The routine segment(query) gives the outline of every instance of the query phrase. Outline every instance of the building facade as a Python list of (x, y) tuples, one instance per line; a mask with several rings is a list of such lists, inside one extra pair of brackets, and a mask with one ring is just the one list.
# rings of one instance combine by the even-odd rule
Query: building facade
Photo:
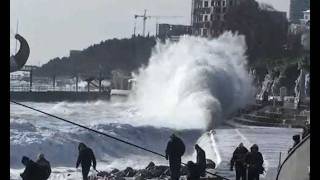
[(298, 24), (300, 23), (300, 19), (302, 19), (304, 18), (304, 14), (303, 12), (309, 9), (310, 9), (310, 0), (290, 0), (290, 6), (289, 19), (291, 23)]
[(161, 38), (159, 39), (164, 39), (168, 38), (177, 37), (183, 35), (191, 35), (192, 31), (191, 30), (191, 26), (186, 25), (182, 25), (164, 24), (159, 24), (158, 27), (158, 32), (157, 37)]
[(192, 34), (195, 35), (203, 36), (208, 37), (213, 37), (218, 35), (222, 33), (224, 29), (223, 26), (225, 20), (225, 16), (229, 9), (231, 7), (239, 5), (242, 1), (246, 1), (244, 0), (192, 0), (192, 12), (191, 10), (192, 16), (191, 22), (192, 26)]

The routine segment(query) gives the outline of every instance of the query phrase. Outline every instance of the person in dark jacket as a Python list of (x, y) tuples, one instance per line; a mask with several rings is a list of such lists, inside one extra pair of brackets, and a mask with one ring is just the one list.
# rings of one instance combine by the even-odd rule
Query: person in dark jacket
[(239, 179), (246, 180), (246, 174), (245, 159), (246, 155), (248, 152), (247, 148), (242, 144), (244, 143), (240, 143), (238, 147), (237, 147), (233, 153), (233, 154), (230, 165), (230, 170), (233, 171), (233, 167), (235, 166), (236, 174), (236, 180), (241, 180)]
[(20, 174), (23, 180), (42, 180), (42, 172), (38, 164), (33, 161), (27, 157), (23, 155), (21, 163), (25, 166), (25, 168), (24, 172)]
[(44, 158), (44, 154), (40, 153), (38, 156), (37, 160), (36, 161), (37, 164), (39, 165), (43, 172), (43, 178), (41, 179), (46, 180), (50, 177), (51, 171), (51, 167), (49, 161), (48, 161)]
[(205, 171), (206, 169), (206, 155), (204, 150), (197, 144), (195, 145), (195, 149), (197, 153), (197, 159), (196, 164), (197, 162), (200, 172), (201, 176), (204, 177), (206, 173)]
[(185, 151), (185, 146), (182, 140), (179, 138), (174, 134), (172, 134), (166, 148), (165, 155), (166, 153), (166, 159), (169, 160), (170, 171), (171, 177), (172, 180), (178, 180), (180, 177), (181, 162), (181, 158), (183, 155)]
[(248, 152), (245, 159), (245, 163), (247, 164), (248, 172), (248, 180), (259, 180), (259, 175), (262, 174), (263, 174), (264, 170), (263, 166), (263, 162), (264, 162), (262, 154), (260, 153), (257, 145), (255, 144), (250, 148), (250, 152)]
[(200, 177), (201, 171), (199, 166), (200, 165), (191, 161), (188, 161), (187, 166), (188, 172), (187, 176), (187, 180), (200, 180)]
[(82, 170), (83, 180), (88, 180), (88, 176), (90, 169), (92, 163), (94, 169), (96, 170), (96, 159), (93, 152), (91, 148), (87, 147), (84, 143), (80, 143), (78, 147), (79, 153), (78, 160), (77, 158), (76, 168), (78, 168), (79, 164), (81, 164)]
[(289, 149), (288, 153), (294, 148), (296, 148), (294, 147), (300, 143), (300, 136), (298, 133), (296, 136), (295, 134), (292, 138), (294, 142), (293, 146)]

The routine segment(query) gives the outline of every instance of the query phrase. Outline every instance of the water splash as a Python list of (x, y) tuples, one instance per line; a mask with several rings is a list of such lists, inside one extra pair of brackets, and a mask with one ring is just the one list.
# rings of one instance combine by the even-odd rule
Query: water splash
[(188, 36), (183, 37), (177, 42), (158, 43), (154, 49), (148, 66), (140, 69), (138, 74), (134, 75), (137, 81), (137, 85), (133, 98), (142, 115), (148, 119), (152, 119), (153, 123), (172, 125), (178, 128), (211, 128), (218, 123), (227, 115), (239, 108), (247, 104), (253, 97), (254, 90), (252, 84), (252, 79), (249, 75), (246, 69), (246, 55), (245, 57), (246, 46), (244, 37), (230, 32), (226, 32), (219, 37), (211, 40), (205, 38)]

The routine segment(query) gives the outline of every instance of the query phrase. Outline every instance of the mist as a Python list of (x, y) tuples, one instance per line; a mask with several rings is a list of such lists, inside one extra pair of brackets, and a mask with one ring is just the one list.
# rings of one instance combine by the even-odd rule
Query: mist
[(243, 36), (226, 32), (219, 37), (211, 40), (199, 37), (184, 36), (177, 42), (170, 42), (168, 41), (164, 43), (158, 42), (152, 53), (148, 66), (142, 68), (134, 76), (137, 81), (137, 85), (131, 98), (135, 103), (141, 114), (148, 119), (152, 119), (153, 123), (157, 124), (161, 123), (179, 128), (190, 128), (211, 129), (223, 121), (227, 115), (244, 106), (253, 99), (253, 95), (254, 89), (252, 85), (252, 79), (246, 69), (246, 58), (245, 53), (246, 49), (245, 38)]

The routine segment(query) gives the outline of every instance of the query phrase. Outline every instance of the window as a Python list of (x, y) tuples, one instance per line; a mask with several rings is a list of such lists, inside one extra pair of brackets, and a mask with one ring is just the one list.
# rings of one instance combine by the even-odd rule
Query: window
[(223, 0), (222, 2), (222, 6), (225, 7), (226, 5), (226, 0)]
[(220, 7), (221, 3), (221, 1), (219, 0), (217, 2), (217, 6)]
[(203, 20), (203, 15), (201, 15), (203, 14), (199, 15), (199, 22), (202, 22)]
[(201, 35), (206, 36), (207, 36), (207, 29), (203, 29), (203, 34)]
[(211, 5), (213, 8), (214, 4), (214, 0), (211, 0)]
[(214, 19), (214, 17), (212, 13), (210, 16), (210, 20), (213, 21)]
[(208, 1), (204, 1), (204, 7), (208, 7)]
[(208, 15), (204, 15), (204, 21), (208, 21)]
[(230, 0), (229, 3), (230, 6), (234, 5), (233, 4), (232, 0)]

